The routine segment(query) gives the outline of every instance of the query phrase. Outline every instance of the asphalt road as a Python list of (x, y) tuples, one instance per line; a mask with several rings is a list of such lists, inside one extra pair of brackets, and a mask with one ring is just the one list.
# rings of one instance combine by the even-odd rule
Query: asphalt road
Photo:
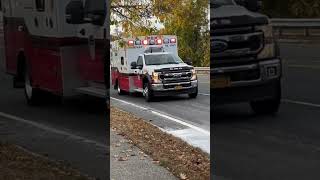
[(320, 73), (320, 44), (289, 44), (281, 43), (281, 54), (284, 59), (283, 96), (283, 100), (280, 111), (277, 116), (257, 116), (253, 114), (247, 104), (230, 105), (217, 107), (217, 109), (214, 113), (214, 151), (210, 154), (213, 154), (215, 159), (215, 174), (229, 179), (240, 180), (281, 180), (285, 179), (296, 180), (306, 179), (311, 180), (315, 180), (320, 179), (320, 112), (320, 85), (319, 81)]
[[(174, 117), (176, 117), (188, 123), (192, 124), (205, 130), (210, 131), (210, 90), (209, 85), (210, 87), (209, 75), (198, 75), (199, 85), (199, 96), (195, 99), (189, 99), (187, 95), (181, 95), (177, 96), (156, 98), (154, 102), (145, 102), (144, 98), (138, 95), (118, 95), (116, 90), (111, 89), (110, 94), (111, 97), (126, 101), (141, 106), (151, 108), (155, 110), (160, 111)], [(139, 113), (142, 117), (143, 116), (142, 112)], [(159, 126), (168, 126), (163, 124)]]

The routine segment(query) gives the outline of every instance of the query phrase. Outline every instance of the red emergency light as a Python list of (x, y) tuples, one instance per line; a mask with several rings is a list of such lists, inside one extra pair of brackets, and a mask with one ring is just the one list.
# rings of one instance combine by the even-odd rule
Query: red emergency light
[(128, 43), (129, 46), (133, 46), (134, 45), (134, 41), (133, 40), (129, 40)]
[(162, 39), (157, 39), (157, 44), (160, 45), (162, 44)]
[(148, 45), (148, 40), (143, 40), (143, 45)]
[(176, 43), (176, 39), (175, 38), (171, 38), (170, 41), (170, 43)]

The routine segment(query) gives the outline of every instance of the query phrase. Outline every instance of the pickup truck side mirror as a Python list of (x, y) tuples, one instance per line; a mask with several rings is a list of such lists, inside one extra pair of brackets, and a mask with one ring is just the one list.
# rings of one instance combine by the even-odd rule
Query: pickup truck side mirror
[(81, 0), (77, 0), (75, 1), (71, 1), (66, 7), (66, 22), (70, 24), (80, 24), (84, 23), (84, 12), (83, 1)]
[(137, 63), (136, 62), (132, 62), (131, 65), (131, 69), (137, 69)]

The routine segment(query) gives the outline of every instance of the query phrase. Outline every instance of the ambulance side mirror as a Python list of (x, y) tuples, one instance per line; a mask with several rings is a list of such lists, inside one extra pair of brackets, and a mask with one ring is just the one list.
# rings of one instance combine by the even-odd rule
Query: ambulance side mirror
[(86, 0), (84, 8), (85, 14), (85, 18), (86, 22), (92, 23), (92, 24), (100, 26), (104, 25), (106, 19), (107, 13), (107, 5), (105, 0)]
[(137, 63), (136, 62), (132, 62), (131, 65), (131, 69), (137, 69)]
[(69, 24), (80, 24), (84, 23), (84, 8), (82, 0), (77, 0), (75, 1), (71, 1), (66, 7), (66, 22)]

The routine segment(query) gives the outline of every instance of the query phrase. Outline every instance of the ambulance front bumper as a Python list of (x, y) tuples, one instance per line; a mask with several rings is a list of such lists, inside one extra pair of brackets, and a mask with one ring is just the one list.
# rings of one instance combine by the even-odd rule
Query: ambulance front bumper
[(180, 83), (161, 84), (153, 84), (151, 85), (153, 93), (156, 96), (162, 96), (160, 95), (166, 96), (180, 94), (187, 94), (194, 93), (197, 91), (198, 87), (198, 81), (196, 80), (193, 81)]

